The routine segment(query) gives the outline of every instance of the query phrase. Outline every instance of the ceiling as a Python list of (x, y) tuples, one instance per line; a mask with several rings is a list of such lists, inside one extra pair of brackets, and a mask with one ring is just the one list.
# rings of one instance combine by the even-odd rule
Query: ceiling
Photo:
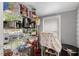
[(27, 3), (23, 2), (22, 3), (22, 4), (27, 5), (31, 5), (31, 6), (36, 8), (37, 10), (37, 14), (40, 16), (44, 16), (52, 14), (64, 12), (76, 9), (78, 7), (79, 3), (77, 2), (25, 2)]

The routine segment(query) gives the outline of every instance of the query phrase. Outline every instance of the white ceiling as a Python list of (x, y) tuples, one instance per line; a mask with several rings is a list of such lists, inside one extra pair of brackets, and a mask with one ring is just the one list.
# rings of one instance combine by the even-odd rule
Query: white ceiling
[(29, 2), (23, 3), (22, 1), (22, 4), (26, 5), (30, 5), (36, 8), (37, 9), (37, 13), (40, 17), (41, 16), (49, 15), (55, 13), (53, 14), (57, 13), (64, 12), (76, 9), (78, 7), (79, 3), (77, 2)]

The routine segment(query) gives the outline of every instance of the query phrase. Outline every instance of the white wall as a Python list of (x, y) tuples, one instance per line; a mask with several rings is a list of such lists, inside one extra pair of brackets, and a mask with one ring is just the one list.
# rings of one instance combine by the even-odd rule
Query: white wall
[(4, 3), (0, 2), (0, 56), (4, 55), (3, 54), (3, 4)]
[(61, 36), (62, 42), (62, 43), (67, 44), (69, 44), (77, 47), (76, 33), (76, 27), (77, 13), (75, 9), (74, 11), (66, 12), (61, 14), (61, 32), (62, 36), (61, 34), (62, 38)]
[(79, 9), (78, 7), (77, 16), (77, 45), (79, 49)]

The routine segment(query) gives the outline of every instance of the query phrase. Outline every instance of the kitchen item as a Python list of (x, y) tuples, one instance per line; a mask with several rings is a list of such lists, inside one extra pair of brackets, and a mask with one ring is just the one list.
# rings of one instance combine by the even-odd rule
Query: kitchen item
[(22, 4), (20, 4), (20, 12), (22, 16), (28, 16), (28, 8)]
[(41, 56), (41, 49), (37, 47), (35, 47), (34, 51), (34, 55), (37, 56)]
[(16, 28), (16, 21), (4, 21), (4, 28)]
[(22, 27), (27, 29), (30, 28), (31, 19), (23, 16)]
[(39, 16), (35, 16), (34, 18), (36, 23), (36, 25), (40, 25), (40, 17)]
[(28, 27), (28, 22), (26, 17), (23, 17), (22, 26), (24, 28)]
[(9, 41), (9, 34), (8, 33), (4, 33), (4, 44), (7, 44)]
[(35, 15), (36, 15), (36, 9), (34, 8), (32, 8), (32, 14)]
[(9, 38), (7, 37), (5, 37), (4, 40), (4, 44), (7, 44), (9, 42)]
[(8, 22), (6, 21), (3, 22), (3, 27), (6, 28), (8, 28)]
[(22, 28), (22, 24), (21, 21), (17, 21), (16, 24), (16, 28)]
[(12, 56), (13, 55), (13, 51), (10, 50), (12, 49), (4, 49), (4, 56)]

